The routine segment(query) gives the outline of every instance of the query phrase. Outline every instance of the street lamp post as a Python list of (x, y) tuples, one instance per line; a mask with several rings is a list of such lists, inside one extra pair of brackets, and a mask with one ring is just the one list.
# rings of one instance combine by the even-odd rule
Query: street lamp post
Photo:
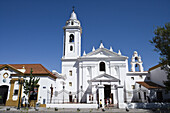
[(64, 92), (65, 86), (63, 84), (63, 105), (64, 103)]
[(82, 98), (83, 86), (79, 87), (81, 88), (81, 96), (80, 103), (82, 103)]

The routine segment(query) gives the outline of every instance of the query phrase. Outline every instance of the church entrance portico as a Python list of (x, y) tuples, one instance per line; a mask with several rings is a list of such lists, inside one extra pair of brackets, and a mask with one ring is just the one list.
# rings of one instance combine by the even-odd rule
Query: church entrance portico
[(116, 87), (119, 83), (119, 79), (116, 78), (112, 76), (105, 73), (103, 74), (102, 74), (96, 77), (91, 80), (93, 85), (97, 85), (98, 94), (96, 95), (98, 95), (97, 99), (98, 103), (102, 103), (102, 107), (106, 106), (106, 105), (108, 106), (110, 104), (117, 104), (118, 100), (117, 102), (118, 98), (116, 94), (117, 94), (117, 89)]

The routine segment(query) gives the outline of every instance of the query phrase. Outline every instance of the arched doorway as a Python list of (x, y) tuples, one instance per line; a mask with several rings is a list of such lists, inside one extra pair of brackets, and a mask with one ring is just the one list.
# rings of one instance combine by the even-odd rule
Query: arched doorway
[(1, 85), (3, 86), (0, 86), (0, 105), (5, 105), (8, 94), (8, 90), (9, 86), (5, 85)]

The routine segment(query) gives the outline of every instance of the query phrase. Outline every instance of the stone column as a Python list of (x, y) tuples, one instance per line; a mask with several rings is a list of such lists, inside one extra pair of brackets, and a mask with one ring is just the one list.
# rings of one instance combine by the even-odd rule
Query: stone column
[(99, 93), (98, 91), (99, 95), (99, 101), (98, 99), (100, 105), (100, 99), (102, 102), (102, 108), (104, 108), (104, 85), (98, 85), (98, 89)]
[(113, 101), (112, 99), (113, 103), (113, 104), (117, 104), (117, 91), (114, 85), (113, 87), (112, 85), (111, 92), (113, 95)]
[(124, 93), (123, 86), (119, 85), (121, 86), (117, 86), (118, 98), (118, 108), (125, 108), (124, 101)]
[(9, 100), (12, 100), (14, 88), (14, 84), (15, 82), (16, 81), (12, 80), (10, 81), (11, 85), (10, 91)]

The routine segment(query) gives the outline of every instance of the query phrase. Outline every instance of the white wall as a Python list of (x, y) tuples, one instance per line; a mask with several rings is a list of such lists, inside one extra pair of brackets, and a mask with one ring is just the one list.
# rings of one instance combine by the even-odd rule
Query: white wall
[[(132, 89), (132, 85), (136, 86), (135, 85), (135, 83), (138, 82), (142, 82), (147, 79), (145, 78), (148, 76), (148, 72), (128, 72), (126, 77), (125, 82), (126, 96), (126, 100), (127, 102), (131, 102), (133, 97), (133, 90), (135, 89)], [(141, 74), (142, 76), (143, 77), (140, 76)], [(133, 76), (134, 80), (132, 78)]]
[[(11, 77), (11, 74), (15, 74), (17, 73), (12, 70), (13, 69), (8, 68), (8, 70), (5, 70), (4, 68), (0, 70), (0, 86), (6, 85), (7, 87), (8, 85), (8, 92), (7, 101), (9, 98), (11, 85), (10, 84)], [(3, 77), (4, 73), (8, 73), (8, 77), (6, 79)], [(5, 81), (7, 82), (3, 82), (3, 79), (7, 80)], [(18, 89), (18, 87), (14, 87), (14, 89)], [(17, 81), (14, 83), (16, 84), (19, 82)], [(14, 99), (16, 98), (15, 96)]]
[(161, 67), (158, 67), (158, 68), (151, 70), (150, 73), (151, 81), (162, 86), (164, 86), (163, 81), (166, 81), (167, 79), (167, 75), (164, 70), (161, 70)]

